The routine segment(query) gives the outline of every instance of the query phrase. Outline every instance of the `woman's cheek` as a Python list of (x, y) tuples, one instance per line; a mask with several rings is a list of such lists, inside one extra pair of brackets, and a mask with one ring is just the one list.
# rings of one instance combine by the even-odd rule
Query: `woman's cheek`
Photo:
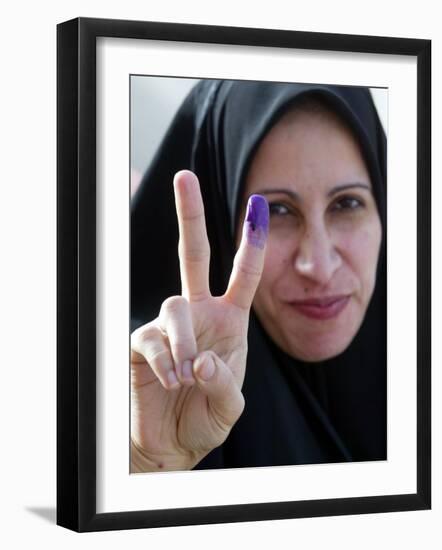
[(267, 245), (264, 266), (263, 276), (268, 282), (277, 280), (286, 273), (290, 263), (290, 258), (293, 254), (293, 243), (286, 240), (277, 239), (270, 237)]
[(269, 239), (267, 245), (263, 271), (257, 292), (257, 298), (261, 304), (266, 303), (268, 308), (273, 300), (275, 292), (277, 292), (278, 283), (287, 271), (288, 258), (284, 254), (284, 249), (280, 244)]
[(376, 227), (371, 228), (367, 227), (353, 233), (346, 233), (341, 236), (340, 247), (342, 253), (347, 264), (359, 280), (362, 287), (367, 287), (371, 288), (374, 284), (375, 277), (380, 244), (380, 238), (377, 233)]

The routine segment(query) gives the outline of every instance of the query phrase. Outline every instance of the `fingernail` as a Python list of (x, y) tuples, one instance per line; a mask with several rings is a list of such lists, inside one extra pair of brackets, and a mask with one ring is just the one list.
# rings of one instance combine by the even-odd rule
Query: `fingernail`
[(194, 381), (193, 373), (192, 368), (192, 361), (188, 360), (185, 360), (182, 366), (182, 373), (183, 381)]
[(176, 375), (174, 370), (170, 370), (167, 377), (170, 387), (173, 387), (179, 385), (179, 381)]
[(203, 364), (201, 368), (198, 373), (200, 378), (205, 381), (209, 381), (213, 376), (215, 372), (215, 365), (213, 359), (209, 356), (204, 359)]
[(251, 195), (248, 201), (246, 218), (245, 221), (245, 229), (248, 242), (253, 245), (263, 250), (268, 235), (269, 221), (269, 209), (267, 201), (262, 195)]

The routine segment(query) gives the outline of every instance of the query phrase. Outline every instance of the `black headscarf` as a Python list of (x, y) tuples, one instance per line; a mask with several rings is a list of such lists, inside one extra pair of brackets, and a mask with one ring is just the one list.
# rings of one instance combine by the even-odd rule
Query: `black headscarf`
[(202, 189), (211, 254), (210, 284), (212, 293), (217, 296), (225, 292), (235, 252), (234, 237), (245, 177), (254, 153), (264, 136), (288, 108), (307, 96), (319, 99), (341, 116), (355, 135), (368, 168), (383, 230), (383, 235), (374, 293), (361, 328), (348, 348), (337, 357), (320, 363), (308, 364), (286, 355), (268, 337), (253, 312), (250, 319), (247, 366), (243, 389), (246, 405), (243, 413), (224, 444), (210, 453), (196, 468), (268, 466), (386, 459), (386, 138), (369, 92), (366, 88), (317, 85), (205, 80), (198, 83), (189, 94), (178, 111), (132, 202), (131, 225), (131, 317), (132, 329), (156, 317), (164, 299), (181, 292), (177, 250), (178, 234), (172, 183), (174, 174), (181, 169), (190, 169), (197, 174)]

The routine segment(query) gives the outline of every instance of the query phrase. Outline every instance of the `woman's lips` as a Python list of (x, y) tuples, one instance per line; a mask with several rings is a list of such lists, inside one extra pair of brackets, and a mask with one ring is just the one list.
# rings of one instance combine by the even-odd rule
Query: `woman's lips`
[(300, 313), (307, 317), (314, 319), (323, 320), (331, 319), (339, 315), (346, 306), (350, 298), (350, 295), (341, 295), (339, 296), (327, 297), (298, 301), (290, 302), (290, 305), (296, 309)]

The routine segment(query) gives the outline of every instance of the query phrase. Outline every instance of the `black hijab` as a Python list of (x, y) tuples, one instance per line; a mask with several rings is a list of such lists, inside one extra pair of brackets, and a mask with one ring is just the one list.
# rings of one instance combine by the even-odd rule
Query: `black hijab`
[(383, 230), (383, 235), (375, 289), (362, 326), (349, 347), (339, 356), (321, 363), (307, 364), (286, 355), (267, 336), (253, 312), (250, 319), (248, 359), (243, 389), (246, 405), (243, 413), (224, 444), (210, 453), (196, 468), (218, 468), (266, 466), (386, 459), (386, 138), (369, 92), (366, 88), (317, 85), (205, 80), (198, 83), (189, 94), (178, 111), (132, 202), (131, 225), (131, 317), (132, 329), (157, 317), (162, 301), (181, 292), (177, 251), (178, 233), (172, 182), (175, 172), (186, 168), (195, 172), (199, 179), (205, 205), (207, 227), (211, 250), (210, 286), (214, 296), (225, 292), (235, 252), (234, 235), (245, 176), (254, 153), (264, 136), (287, 109), (306, 97), (314, 97), (325, 103), (346, 121), (359, 143), (369, 171)]

